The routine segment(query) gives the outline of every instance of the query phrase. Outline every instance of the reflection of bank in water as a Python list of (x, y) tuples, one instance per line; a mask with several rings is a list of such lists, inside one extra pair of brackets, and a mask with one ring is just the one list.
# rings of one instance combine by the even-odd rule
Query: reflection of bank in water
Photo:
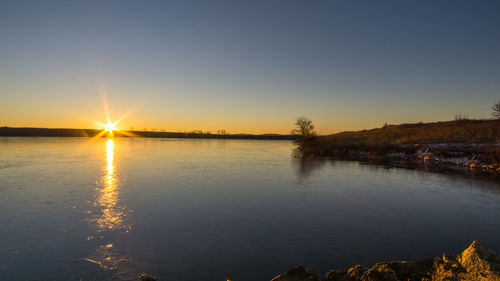
[[(299, 179), (301, 180), (305, 180), (312, 176), (315, 171), (319, 170), (323, 167), (329, 162), (325, 160), (326, 159), (309, 159), (297, 158), (293, 158), (292, 160), (295, 167), (296, 173)], [(335, 163), (332, 161), (329, 161), (332, 166)]]
[[(93, 236), (88, 237), (89, 240), (98, 239), (102, 240), (102, 244), (93, 250), (92, 254), (84, 260), (96, 264), (102, 269), (108, 271), (114, 271), (114, 278), (117, 279), (132, 274), (128, 269), (127, 263), (129, 259), (124, 250), (117, 242), (123, 242), (125, 237), (121, 237), (127, 234), (132, 226), (126, 222), (127, 214), (126, 207), (119, 204), (119, 185), (114, 158), (114, 139), (108, 139), (106, 143), (106, 160), (104, 168), (104, 174), (97, 190), (96, 198), (93, 204), (96, 209), (95, 216), (91, 219), (91, 223), (97, 227), (97, 233)], [(111, 241), (105, 236), (110, 236), (119, 241)]]

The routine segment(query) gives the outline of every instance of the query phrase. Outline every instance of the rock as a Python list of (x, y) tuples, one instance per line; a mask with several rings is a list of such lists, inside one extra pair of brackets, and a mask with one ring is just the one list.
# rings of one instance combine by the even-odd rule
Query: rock
[(443, 258), (435, 258), (432, 267), (429, 271), (432, 275), (433, 280), (448, 280), (446, 281), (460, 280), (462, 274), (466, 272), (456, 260), (455, 258), (449, 255), (445, 254), (444, 253)]
[(470, 246), (459, 255), (457, 256), (457, 260), (460, 264), (467, 272), (467, 274), (464, 274), (465, 280), (489, 280), (500, 281), (500, 257), (495, 253), (484, 245), (477, 241), (474, 241)]
[(141, 274), (139, 277), (140, 280), (145, 281), (157, 281), (157, 278), (151, 275), (147, 274)]
[(366, 268), (360, 265), (357, 265), (351, 268), (347, 271), (348, 276), (353, 280), (355, 280), (361, 278), (366, 270), (367, 270)]
[(380, 281), (399, 281), (399, 279), (395, 271), (390, 263), (378, 263), (364, 273), (361, 279), (361, 280)]
[(318, 277), (317, 276), (312, 270), (304, 268), (303, 264), (299, 266), (295, 267), (280, 275), (279, 275), (271, 280), (272, 281), (318, 281)]
[(351, 280), (347, 273), (347, 271), (332, 270), (327, 273), (326, 274), (324, 278), (325, 281), (346, 281)]
[[(500, 256), (479, 242), (474, 241), (469, 247), (460, 254), (456, 256), (445, 254), (441, 257), (432, 258), (414, 262), (399, 261), (387, 262), (380, 262), (369, 268), (357, 265), (345, 271), (337, 270), (332, 270), (326, 273), (322, 281), (500, 281)], [(289, 270), (285, 273), (274, 278), (272, 281), (302, 281), (319, 280), (316, 274), (309, 269), (305, 269), (302, 265)]]

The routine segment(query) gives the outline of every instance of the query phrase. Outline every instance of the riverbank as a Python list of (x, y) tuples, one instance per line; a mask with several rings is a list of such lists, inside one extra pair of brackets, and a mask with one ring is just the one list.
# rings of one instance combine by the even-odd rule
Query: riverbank
[(463, 120), (446, 122), (392, 125), (377, 129), (354, 132), (347, 132), (326, 136), (321, 136), (305, 139), (299, 142), (297, 156), (305, 158), (324, 157), (345, 160), (380, 161), (419, 161), (442, 165), (452, 165), (469, 169), (478, 169), (495, 172), (500, 172), (500, 120)]
[(455, 256), (448, 254), (444, 254), (440, 257), (431, 258), (415, 262), (400, 261), (380, 262), (369, 268), (359, 265), (357, 265), (346, 270), (332, 270), (326, 273), (323, 277), (319, 277), (314, 271), (303, 266), (298, 266), (272, 279), (271, 281), (384, 281), (400, 281), (404, 280), (417, 281), (457, 281), (461, 280), (466, 281), (500, 281), (500, 256), (476, 240), (470, 246), (461, 253)]

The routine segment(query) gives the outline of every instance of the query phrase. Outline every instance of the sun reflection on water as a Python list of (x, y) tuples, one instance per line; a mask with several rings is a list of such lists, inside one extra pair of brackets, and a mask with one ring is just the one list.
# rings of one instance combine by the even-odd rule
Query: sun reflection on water
[[(116, 238), (118, 234), (121, 240), (125, 239), (132, 225), (126, 223), (127, 213), (127, 209), (119, 202), (119, 183), (115, 161), (115, 141), (110, 137), (106, 142), (106, 157), (103, 169), (103, 175), (99, 185), (94, 203), (94, 206), (98, 208), (92, 221), (96, 224), (98, 234), (94, 237), (101, 237), (98, 239), (103, 239), (102, 242), (85, 260), (89, 262), (97, 264), (103, 269), (113, 271), (116, 276), (126, 276), (130, 277), (132, 273), (128, 269), (128, 265), (129, 259), (122, 246), (116, 240), (109, 240), (109, 235)], [(116, 247), (115, 243), (119, 244)]]
[(107, 177), (109, 185), (114, 184), (112, 180), (114, 180), (114, 142), (112, 139), (108, 139), (107, 142), (106, 150), (107, 154), (106, 160), (107, 166), (106, 165), (107, 171)]
[(103, 185), (99, 192), (99, 195), (97, 201), (98, 206), (101, 207), (101, 212), (97, 221), (98, 225), (101, 230), (110, 230), (124, 227), (127, 228), (127, 226), (123, 225), (124, 213), (124, 207), (119, 205), (118, 204), (118, 190), (117, 177), (115, 172), (114, 155), (114, 139), (108, 139), (106, 145), (106, 159), (105, 174), (103, 180)]

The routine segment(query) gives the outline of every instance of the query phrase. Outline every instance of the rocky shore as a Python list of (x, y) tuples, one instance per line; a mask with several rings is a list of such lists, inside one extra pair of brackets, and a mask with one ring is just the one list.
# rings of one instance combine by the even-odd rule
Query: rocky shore
[(353, 267), (346, 270), (332, 270), (321, 277), (311, 270), (301, 265), (294, 268), (272, 279), (271, 281), (404, 281), (500, 281), (500, 256), (479, 242), (475, 240), (468, 248), (461, 253), (455, 256), (449, 254), (445, 254), (441, 257), (431, 258), (415, 262), (401, 261), (381, 262), (376, 264), (369, 268), (359, 265)]
[[(370, 267), (366, 267), (357, 265), (346, 270), (332, 270), (328, 272), (323, 276), (319, 276), (312, 270), (301, 265), (293, 268), (282, 274), (275, 277), (270, 281), (500, 281), (500, 256), (476, 240), (468, 248), (461, 253), (455, 256), (448, 254), (444, 254), (440, 257), (430, 258), (415, 262), (401, 261), (380, 262)], [(143, 274), (138, 278), (143, 281), (157, 281), (156, 277), (147, 274)]]
[(366, 147), (362, 146), (334, 146), (310, 142), (306, 142), (299, 145), (296, 156), (307, 159), (319, 157), (343, 160), (366, 161), (392, 161), (419, 162), (470, 170), (475, 171), (479, 170), (496, 173), (500, 173), (500, 164), (498, 160), (500, 156), (500, 144), (470, 144), (448, 143), (424, 144), (417, 144), (395, 145)]
[(498, 149), (500, 148), (500, 144), (431, 144), (427, 145), (417, 145), (418, 149), (413, 155), (408, 155), (408, 157), (412, 157), (424, 161), (429, 161), (437, 163), (460, 166), (472, 169), (479, 169), (500, 172), (500, 166), (495, 160), (497, 157)]

